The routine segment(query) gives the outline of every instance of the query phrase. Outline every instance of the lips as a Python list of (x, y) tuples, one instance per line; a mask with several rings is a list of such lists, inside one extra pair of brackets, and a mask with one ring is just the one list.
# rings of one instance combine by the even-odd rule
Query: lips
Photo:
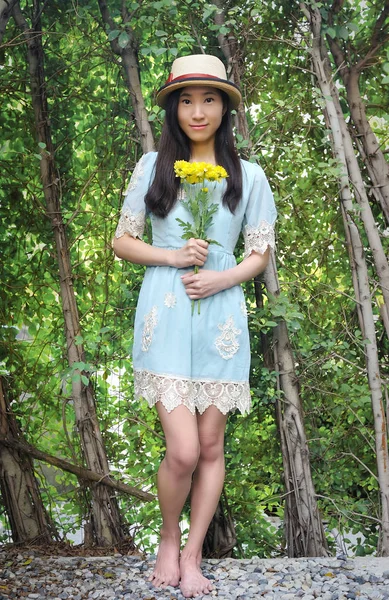
[(199, 131), (205, 129), (207, 125), (203, 124), (205, 125), (190, 125), (191, 129), (193, 129), (195, 131)]

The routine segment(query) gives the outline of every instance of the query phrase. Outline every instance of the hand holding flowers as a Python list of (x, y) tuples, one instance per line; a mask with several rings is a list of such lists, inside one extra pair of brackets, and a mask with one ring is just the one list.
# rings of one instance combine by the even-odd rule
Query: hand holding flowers
[[(206, 182), (219, 182), (228, 176), (226, 170), (222, 167), (203, 162), (190, 163), (186, 161), (175, 161), (174, 168), (177, 177), (180, 177), (182, 183), (187, 194), (187, 200), (182, 200), (182, 204), (191, 215), (193, 222), (185, 222), (177, 217), (177, 219), (183, 230), (182, 238), (188, 240), (192, 238), (205, 240), (210, 244), (214, 244), (221, 245), (215, 240), (207, 238), (207, 231), (213, 223), (213, 215), (218, 211), (218, 205), (210, 202), (211, 200)], [(198, 301), (198, 314), (200, 314), (200, 301)], [(196, 275), (199, 269), (196, 265), (194, 271)], [(194, 301), (192, 301), (192, 315), (194, 310)]]

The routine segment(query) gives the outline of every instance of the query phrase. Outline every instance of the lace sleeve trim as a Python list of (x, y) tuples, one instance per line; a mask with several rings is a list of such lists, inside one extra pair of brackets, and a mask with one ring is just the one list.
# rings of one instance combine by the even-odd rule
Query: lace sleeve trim
[(144, 176), (144, 155), (143, 155), (136, 165), (133, 172), (128, 186), (124, 194), (125, 197), (129, 192), (134, 190), (137, 186), (139, 178)]
[(245, 249), (244, 254), (244, 258), (247, 258), (253, 250), (263, 255), (269, 246), (274, 249), (275, 247), (275, 238), (274, 227), (266, 221), (261, 221), (258, 227), (254, 227), (250, 225), (246, 225), (243, 232), (244, 238), (244, 245)]
[(120, 238), (126, 233), (135, 238), (142, 238), (144, 233), (145, 223), (145, 211), (142, 211), (136, 214), (131, 213), (129, 210), (125, 210), (121, 215), (115, 234), (115, 238)]

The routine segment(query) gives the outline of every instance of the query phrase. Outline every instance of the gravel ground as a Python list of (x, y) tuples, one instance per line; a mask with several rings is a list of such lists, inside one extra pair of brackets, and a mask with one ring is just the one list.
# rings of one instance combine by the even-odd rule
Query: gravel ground
[[(294, 559), (265, 559), (254, 558), (246, 560), (227, 559), (221, 560), (207, 560), (203, 562), (203, 572), (215, 583), (212, 595), (197, 597), (210, 600), (214, 597), (230, 600), (265, 599), (341, 600), (345, 599), (368, 600), (389, 600), (389, 558), (359, 558), (343, 560), (334, 558)], [(8, 555), (0, 550), (0, 600), (22, 598), (34, 599), (75, 600), (93, 599), (118, 600), (184, 600), (178, 588), (154, 589), (147, 579), (154, 562), (154, 557), (145, 558), (119, 555), (99, 557), (45, 557), (30, 553)]]

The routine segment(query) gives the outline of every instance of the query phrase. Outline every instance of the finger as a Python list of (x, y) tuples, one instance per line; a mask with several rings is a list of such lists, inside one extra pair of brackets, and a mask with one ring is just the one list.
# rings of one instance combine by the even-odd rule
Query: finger
[(188, 292), (187, 290), (187, 296), (188, 296), (190, 300), (197, 300), (201, 298), (201, 297), (198, 293), (192, 292)]
[(195, 275), (194, 271), (189, 271), (191, 272), (188, 272), (181, 276), (181, 279), (184, 280), (188, 280)]
[(208, 250), (209, 249), (202, 246), (198, 245), (197, 245), (195, 249), (195, 251), (199, 254), (203, 256), (207, 256), (209, 252)]
[(206, 249), (207, 247), (208, 249), (209, 243), (207, 241), (200, 239), (196, 239), (195, 241), (202, 247)]
[(194, 246), (192, 247), (188, 247), (188, 252), (189, 256), (193, 259), (201, 259), (205, 260), (208, 254), (208, 250), (205, 249), (199, 246)]
[(187, 294), (197, 294), (199, 293), (199, 289), (195, 286), (193, 284), (189, 284), (184, 286)]
[(187, 280), (189, 281), (183, 280), (182, 282), (185, 288), (187, 289), (191, 287), (193, 287), (194, 283), (193, 280)]
[(183, 282), (182, 282), (185, 288), (192, 287), (194, 287), (194, 282), (191, 278), (190, 280), (183, 280)]

